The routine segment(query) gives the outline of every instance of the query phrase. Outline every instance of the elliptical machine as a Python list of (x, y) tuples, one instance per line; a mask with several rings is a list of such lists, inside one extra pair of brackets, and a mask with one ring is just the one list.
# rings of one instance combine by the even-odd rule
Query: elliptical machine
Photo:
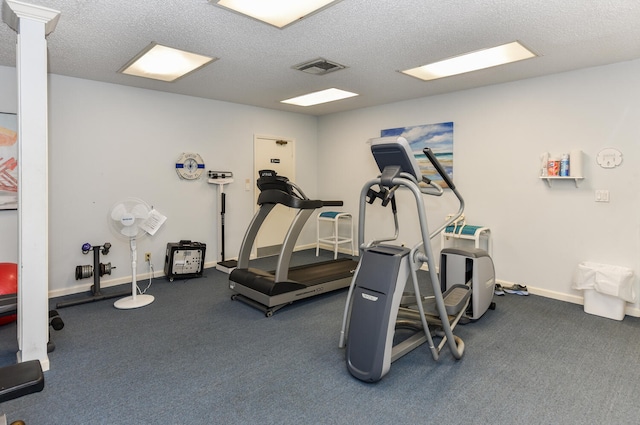
[[(461, 319), (477, 319), (489, 308), (496, 307), (492, 301), (495, 282), (495, 274), (492, 260), (486, 252), (481, 250), (447, 249), (441, 252), (441, 277), (437, 272), (436, 258), (430, 241), (464, 212), (464, 200), (431, 150), (427, 148), (422, 152), (454, 193), (460, 204), (458, 212), (430, 234), (422, 195), (440, 196), (445, 192), (439, 185), (423, 176), (407, 140), (402, 137), (385, 137), (370, 140), (372, 153), (382, 174), (364, 185), (360, 193), (358, 245), (361, 251), (361, 258), (349, 288), (342, 324), (339, 347), (346, 347), (346, 361), (349, 372), (358, 379), (368, 382), (377, 382), (389, 371), (391, 363), (424, 343), (428, 342), (434, 360), (438, 360), (441, 350), (447, 345), (455, 359), (463, 358), (464, 342), (452, 332)], [(385, 243), (397, 239), (399, 226), (396, 211), (395, 192), (401, 188), (406, 188), (414, 195), (420, 225), (421, 241), (411, 248)], [(371, 204), (380, 198), (384, 207), (391, 203), (396, 233), (393, 238), (375, 241), (364, 246), (365, 215), (367, 204)], [(422, 296), (416, 271), (426, 262), (434, 295)], [(396, 329), (411, 330), (412, 334), (394, 345)], [(410, 276), (413, 292), (404, 292)], [(372, 189), (377, 184), (379, 191)]]

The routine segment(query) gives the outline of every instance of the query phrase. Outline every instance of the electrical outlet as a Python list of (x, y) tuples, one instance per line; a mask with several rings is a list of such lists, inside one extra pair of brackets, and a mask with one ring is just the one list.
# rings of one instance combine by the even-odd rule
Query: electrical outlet
[(151, 258), (151, 254), (152, 253), (148, 252), (146, 253), (145, 254), (145, 262), (150, 262)]

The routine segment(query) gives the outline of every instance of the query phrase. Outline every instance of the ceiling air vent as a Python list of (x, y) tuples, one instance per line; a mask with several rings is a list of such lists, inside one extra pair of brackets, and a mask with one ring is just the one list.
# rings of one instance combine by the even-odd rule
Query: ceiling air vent
[(311, 61), (309, 61), (293, 66), (293, 69), (296, 69), (306, 73), (317, 75), (323, 75), (335, 71), (346, 68), (346, 66), (333, 62), (327, 60), (322, 58), (318, 58)]

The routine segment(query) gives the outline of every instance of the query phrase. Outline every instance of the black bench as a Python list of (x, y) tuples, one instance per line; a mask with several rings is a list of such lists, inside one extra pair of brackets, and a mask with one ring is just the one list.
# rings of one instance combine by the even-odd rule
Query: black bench
[(24, 396), (33, 393), (42, 391), (44, 387), (44, 375), (39, 360), (31, 360), (0, 368), (0, 403)]
[[(39, 359), (24, 362), (2, 367), (0, 367), (0, 403), (4, 402), (30, 394), (42, 391), (44, 387), (44, 376)], [(15, 314), (17, 310), (17, 298), (16, 294), (0, 295), (0, 317), (8, 315)], [(64, 325), (62, 321), (53, 309), (50, 313), (50, 325), (56, 330), (61, 329)], [(0, 424), (6, 423), (6, 418), (0, 413)], [(19, 424), (24, 422), (20, 421), (16, 421), (11, 424)]]
[[(42, 391), (44, 387), (44, 375), (39, 360), (31, 360), (20, 363), (0, 368), (0, 403), (24, 396), (33, 393)], [(6, 417), (0, 414), (0, 423), (6, 423)], [(16, 421), (11, 424), (25, 424), (21, 421)]]

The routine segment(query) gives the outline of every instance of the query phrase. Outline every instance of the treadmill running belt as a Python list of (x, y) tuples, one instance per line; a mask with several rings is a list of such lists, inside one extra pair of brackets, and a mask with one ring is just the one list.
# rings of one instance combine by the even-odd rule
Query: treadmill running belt
[(288, 274), (288, 280), (297, 282), (306, 286), (311, 286), (352, 276), (358, 263), (348, 258), (333, 260), (318, 263), (314, 263), (290, 268)]

